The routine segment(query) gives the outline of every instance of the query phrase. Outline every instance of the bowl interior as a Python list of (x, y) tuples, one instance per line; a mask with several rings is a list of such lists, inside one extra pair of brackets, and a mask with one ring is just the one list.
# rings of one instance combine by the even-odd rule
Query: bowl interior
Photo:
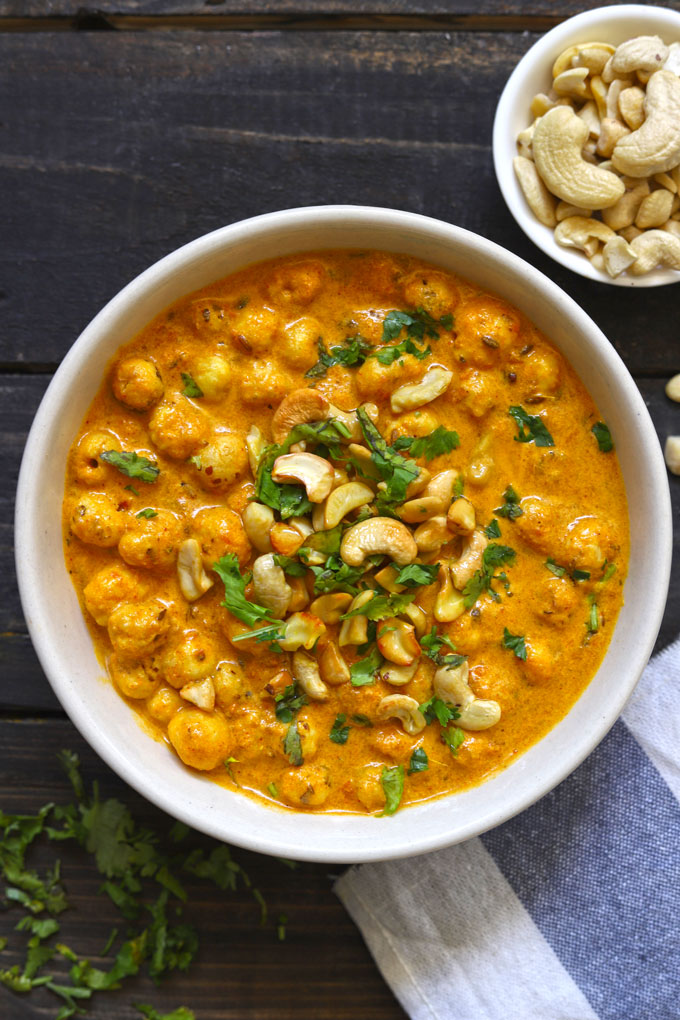
[[(549, 280), (505, 250), (462, 229), (411, 214), (354, 207), (321, 207), (271, 214), (218, 230), (166, 257), (131, 283), (93, 320), (64, 360), (40, 407), (26, 449), (19, 483), (16, 540), (20, 588), (29, 630), (47, 676), (71, 719), (106, 762), (137, 790), (173, 816), (216, 837), (258, 851), (300, 859), (343, 862), (401, 857), (448, 845), (484, 831), (532, 803), (573, 770), (614, 723), (650, 655), (663, 611), (670, 567), (670, 509), (666, 473), (654, 430), (640, 394), (616, 353), (585, 313)], [(66, 454), (106, 366), (118, 347), (172, 301), (251, 262), (281, 254), (332, 247), (369, 247), (409, 253), (440, 265), (499, 294), (523, 310), (565, 354), (587, 385), (615, 438), (628, 493), (632, 547), (625, 605), (602, 668), (566, 718), (508, 769), (479, 788), (407, 809), (388, 819), (358, 816), (301, 814), (269, 807), (225, 790), (184, 768), (169, 748), (144, 736), (134, 715), (103, 676), (63, 560), (60, 522)]]
[(536, 93), (549, 91), (551, 84), (551, 68), (556, 57), (570, 45), (588, 41), (602, 41), (616, 45), (637, 35), (659, 35), (667, 42), (680, 41), (680, 12), (658, 7), (625, 4), (591, 10), (567, 20), (544, 35), (524, 56), (508, 79), (497, 108), (493, 132), (493, 152), (495, 171), (502, 194), (515, 219), (526, 235), (549, 256), (569, 269), (585, 277), (615, 286), (645, 288), (680, 282), (680, 273), (662, 267), (640, 277), (624, 275), (614, 279), (594, 267), (584, 253), (557, 245), (551, 228), (540, 223), (529, 208), (514, 172), (512, 162), (517, 153), (516, 135), (534, 121), (528, 106)]

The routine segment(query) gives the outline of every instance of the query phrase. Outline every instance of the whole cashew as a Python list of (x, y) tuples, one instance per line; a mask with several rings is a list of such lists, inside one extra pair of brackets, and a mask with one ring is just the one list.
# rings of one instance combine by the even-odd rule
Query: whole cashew
[(549, 227), (554, 227), (556, 223), (555, 204), (555, 198), (551, 195), (540, 176), (534, 162), (529, 158), (519, 155), (513, 159), (513, 167), (522, 191), (531, 210), (540, 222)]
[(465, 609), (465, 601), (463, 595), (458, 591), (454, 589), (451, 580), (449, 565), (446, 561), (441, 563), (439, 573), (440, 587), (435, 600), (434, 617), (439, 622), (451, 622), (461, 616)]
[(390, 402), (392, 411), (397, 413), (418, 408), (434, 400), (447, 390), (453, 377), (453, 373), (442, 366), (434, 365), (429, 369), (418, 383), (401, 386), (392, 394)]
[(349, 512), (373, 501), (375, 494), (369, 486), (359, 481), (352, 481), (341, 485), (330, 493), (324, 504), (324, 530), (329, 530), (335, 527)]
[(475, 572), (481, 568), (484, 551), (488, 544), (488, 540), (482, 531), (476, 529), (467, 539), (462, 553), (457, 561), (451, 561), (450, 567), (454, 585), (460, 592), (472, 577)]
[(334, 478), (334, 472), (330, 463), (323, 458), (311, 453), (303, 452), (282, 455), (276, 458), (272, 470), (272, 479), (277, 482), (299, 482), (304, 485), (308, 499), (314, 503), (322, 503), (331, 491)]
[(637, 70), (653, 72), (661, 68), (668, 56), (669, 51), (667, 47), (659, 36), (638, 36), (619, 44), (609, 62), (610, 68), (618, 76), (625, 75)]
[(293, 655), (292, 667), (293, 675), (302, 690), (310, 700), (319, 701), (327, 701), (329, 692), (326, 685), (321, 679), (316, 659), (301, 651), (295, 651)]
[(660, 265), (677, 270), (680, 269), (680, 238), (669, 232), (662, 230), (649, 230), (642, 233), (630, 241), (630, 246), (636, 255), (636, 260), (629, 270), (635, 275), (641, 275)]
[(384, 663), (379, 672), (380, 678), (385, 682), (393, 686), (402, 686), (410, 682), (419, 667), (417, 661), (408, 665), (399, 666), (389, 662)]
[(270, 537), (270, 532), (274, 524), (274, 513), (271, 508), (256, 502), (249, 502), (242, 512), (242, 520), (247, 537), (253, 546), (261, 553), (272, 552), (272, 547)]
[(620, 172), (632, 177), (646, 177), (672, 169), (680, 163), (680, 78), (669, 70), (659, 70), (652, 75), (648, 82), (644, 107), (646, 118), (639, 128), (623, 138), (616, 144), (611, 157), (614, 167)]
[(389, 661), (401, 666), (408, 666), (421, 656), (421, 647), (415, 635), (414, 625), (396, 618), (388, 618), (381, 621), (378, 626), (377, 639), (377, 646), (382, 655)]
[(425, 718), (419, 709), (418, 702), (414, 698), (401, 694), (392, 694), (382, 699), (378, 706), (377, 714), (379, 719), (396, 718), (401, 722), (404, 730), (407, 734), (414, 736), (421, 732), (427, 725)]
[(283, 651), (295, 651), (301, 648), (311, 649), (319, 638), (326, 634), (326, 626), (320, 619), (310, 612), (301, 611), (293, 614), (286, 620), (284, 628), (284, 635), (278, 642)]
[(367, 556), (373, 554), (388, 554), (395, 563), (402, 565), (412, 563), (418, 552), (416, 542), (407, 527), (399, 521), (386, 517), (373, 517), (355, 524), (346, 531), (343, 537), (340, 552), (341, 557), (349, 566), (360, 566)]
[(275, 618), (280, 619), (284, 617), (290, 603), (292, 595), (292, 590), (286, 581), (283, 569), (276, 565), (273, 552), (260, 556), (255, 559), (252, 570), (255, 601), (266, 607)]
[(536, 127), (533, 138), (533, 151), (537, 169), (546, 186), (551, 193), (572, 204), (587, 209), (602, 209), (614, 204), (621, 196), (625, 189), (623, 182), (615, 174), (602, 170), (583, 159), (582, 148), (589, 136), (588, 126), (574, 112), (570, 107), (560, 106), (548, 111), (541, 119)]
[(501, 712), (499, 704), (493, 700), (477, 699), (468, 684), (469, 667), (466, 661), (454, 669), (441, 668), (435, 673), (433, 684), (435, 695), (446, 703), (457, 707), (461, 713), (455, 723), (462, 728), (473, 731), (484, 730), (494, 725), (500, 720)]
[(577, 248), (584, 251), (591, 257), (598, 250), (600, 241), (606, 242), (614, 236), (614, 232), (604, 223), (596, 219), (573, 216), (562, 220), (555, 229), (554, 234), (556, 242), (562, 246)]
[(272, 421), (272, 432), (275, 443), (279, 444), (283, 442), (294, 427), (299, 424), (322, 421), (328, 417), (329, 403), (316, 389), (302, 388), (291, 392), (283, 399), (274, 413)]

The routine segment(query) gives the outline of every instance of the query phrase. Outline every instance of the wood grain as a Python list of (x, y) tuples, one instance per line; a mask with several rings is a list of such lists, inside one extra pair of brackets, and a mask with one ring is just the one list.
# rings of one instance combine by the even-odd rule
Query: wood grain
[[(164, 254), (200, 234), (243, 217), (295, 205), (349, 202), (407, 209), (457, 223), (497, 241), (542, 269), (591, 313), (637, 375), (665, 371), (676, 350), (675, 287), (657, 288), (652, 297), (587, 281), (554, 264), (526, 239), (506, 209), (495, 180), (489, 145), (496, 102), (509, 72), (536, 36), (486, 33), (178, 33), (68, 33), (49, 35), (0, 35), (0, 89), (4, 97), (0, 142), (0, 364), (57, 363), (92, 316), (127, 281)], [(653, 344), (649, 325), (651, 300), (654, 304)]]
[[(300, 864), (292, 871), (276, 860), (236, 849), (233, 853), (267, 901), (269, 921), (260, 928), (260, 911), (248, 890), (241, 886), (236, 893), (222, 893), (200, 880), (187, 880), (188, 904), (184, 917), (199, 930), (201, 951), (189, 975), (173, 975), (158, 989), (146, 978), (131, 979), (121, 992), (97, 996), (91, 1013), (98, 1020), (132, 1020), (131, 1002), (142, 1001), (167, 1011), (183, 1004), (195, 1010), (198, 1020), (382, 1020), (400, 1020), (405, 1016), (388, 991), (348, 915), (332, 893), (333, 876), (340, 870), (329, 865)], [(165, 833), (173, 821), (134, 793), (97, 758), (68, 721), (0, 721), (0, 785), (3, 791), (1, 809), (9, 813), (31, 813), (47, 802), (65, 803), (74, 799), (55, 757), (62, 747), (79, 753), (87, 783), (96, 777), (103, 797), (118, 797), (139, 821)], [(88, 855), (67, 843), (34, 853), (29, 863), (39, 868), (59, 855), (71, 909), (59, 917), (63, 923), (59, 938), (96, 965), (111, 928), (122, 921), (105, 897), (96, 895), (102, 880)], [(26, 1004), (35, 1018), (54, 1018), (54, 997), (36, 990), (23, 1000), (0, 993), (0, 1014), (4, 1020), (23, 1020)], [(0, 934), (10, 936), (10, 948), (3, 956), (3, 968), (20, 961), (16, 949), (23, 942), (10, 933), (21, 912), (11, 910), (1, 915)], [(277, 940), (276, 923), (281, 912), (289, 917), (286, 940)], [(195, 845), (210, 848), (214, 842), (198, 836)]]

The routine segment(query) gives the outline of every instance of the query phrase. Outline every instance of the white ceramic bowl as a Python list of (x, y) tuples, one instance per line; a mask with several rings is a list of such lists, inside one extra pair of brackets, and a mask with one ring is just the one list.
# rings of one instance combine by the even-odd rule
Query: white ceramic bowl
[[(394, 858), (436, 849), (479, 834), (527, 807), (567, 776), (604, 736), (622, 710), (650, 654), (662, 616), (670, 569), (671, 519), (666, 472), (654, 428), (639, 393), (618, 355), (588, 316), (552, 282), (518, 258), (489, 241), (460, 228), (414, 214), (366, 207), (328, 206), (273, 213), (228, 226), (196, 240), (159, 261), (120, 292), (87, 327), (63, 361), (40, 406), (26, 446), (17, 495), (16, 542), (17, 568), (26, 620), (42, 666), (66, 712), (95, 750), (132, 787), (171, 815), (215, 837), (257, 851), (305, 860), (347, 862)], [(629, 496), (632, 552), (621, 617), (602, 667), (567, 717), (541, 741), (498, 776), (476, 789), (403, 810), (390, 818), (303, 813), (277, 809), (222, 788), (185, 769), (171, 750), (144, 734), (133, 713), (103, 676), (62, 556), (61, 509), (67, 452), (113, 352), (173, 301), (254, 261), (309, 249), (360, 247), (406, 252), (445, 267), (497, 293), (523, 310), (561, 349), (588, 386), (615, 438)]]
[(513, 216), (526, 235), (549, 256), (569, 269), (585, 277), (616, 286), (643, 288), (680, 282), (680, 273), (663, 267), (638, 277), (626, 274), (613, 279), (605, 272), (595, 268), (584, 253), (557, 245), (552, 229), (540, 223), (527, 204), (514, 172), (512, 162), (517, 153), (516, 135), (533, 121), (529, 106), (534, 95), (539, 92), (549, 93), (552, 81), (551, 68), (556, 57), (570, 45), (590, 41), (608, 42), (614, 46), (637, 35), (659, 35), (665, 42), (680, 41), (680, 12), (653, 6), (622, 4), (593, 9), (566, 20), (547, 33), (529, 49), (511, 74), (498, 103), (493, 130), (493, 154), (495, 171), (502, 194)]

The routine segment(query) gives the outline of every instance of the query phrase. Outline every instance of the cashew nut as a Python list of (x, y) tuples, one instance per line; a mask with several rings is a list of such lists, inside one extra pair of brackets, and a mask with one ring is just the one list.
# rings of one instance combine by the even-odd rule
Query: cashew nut
[(561, 221), (555, 229), (554, 235), (557, 243), (563, 246), (578, 248), (590, 256), (594, 255), (599, 248), (600, 241), (606, 242), (615, 236), (613, 231), (604, 223), (593, 218), (585, 218), (574, 216)]
[(388, 592), (395, 594), (405, 592), (406, 586), (394, 582), (398, 572), (392, 565), (388, 565), (375, 573), (374, 577), (377, 583)]
[(414, 627), (416, 635), (420, 638), (428, 631), (428, 623), (427, 614), (418, 606), (414, 603), (409, 603), (403, 610), (401, 615), (409, 618)]
[(634, 131), (638, 129), (643, 124), (645, 117), (644, 109), (645, 93), (639, 86), (631, 86), (620, 91), (618, 98), (618, 109), (621, 116), (629, 128)]
[(673, 202), (673, 195), (671, 191), (661, 188), (646, 196), (642, 201), (635, 219), (635, 225), (642, 230), (661, 226), (669, 219)]
[(463, 595), (453, 587), (450, 574), (450, 565), (445, 562), (440, 565), (439, 577), (440, 587), (435, 601), (434, 616), (438, 622), (451, 622), (461, 616), (465, 609), (465, 600)]
[(292, 595), (292, 590), (286, 580), (283, 569), (276, 565), (273, 552), (259, 556), (253, 563), (252, 574), (255, 601), (268, 609), (274, 618), (282, 619), (288, 609)]
[(454, 585), (460, 592), (477, 570), (481, 569), (484, 550), (488, 544), (488, 540), (481, 530), (476, 530), (466, 540), (462, 554), (457, 561), (451, 561), (450, 567)]
[(326, 624), (335, 624), (339, 622), (342, 615), (347, 612), (352, 601), (352, 597), (349, 593), (336, 592), (329, 594), (323, 595), (314, 600), (310, 606), (310, 612), (317, 616)]
[(567, 202), (588, 209), (602, 209), (614, 204), (625, 191), (623, 183), (615, 174), (602, 170), (584, 160), (581, 151), (589, 135), (589, 129), (570, 107), (560, 106), (548, 111), (541, 119), (534, 132), (533, 143), (534, 158), (540, 175), (550, 192)]
[(384, 663), (379, 672), (380, 678), (385, 682), (395, 686), (404, 686), (412, 680), (418, 668), (418, 662), (416, 661), (409, 665), (400, 666), (390, 663)]
[(274, 513), (271, 508), (256, 502), (250, 502), (245, 507), (241, 515), (247, 537), (256, 550), (262, 553), (271, 552), (272, 548), (270, 537), (270, 531), (274, 524)]
[(411, 736), (415, 736), (423, 730), (427, 724), (425, 718), (419, 709), (418, 702), (414, 698), (401, 694), (392, 694), (382, 699), (378, 706), (377, 715), (379, 719), (395, 718), (400, 721), (405, 732)]
[(582, 106), (577, 115), (584, 121), (588, 127), (590, 136), (595, 138), (599, 137), (600, 131), (601, 119), (598, 112), (597, 106), (594, 100), (590, 100)]
[(617, 47), (609, 63), (612, 71), (618, 76), (625, 75), (638, 70), (653, 72), (661, 68), (668, 56), (669, 52), (668, 48), (659, 36), (638, 36), (622, 43)]
[(476, 516), (474, 506), (466, 497), (462, 496), (455, 500), (449, 508), (447, 515), (447, 522), (448, 526), (453, 532), (458, 534), (467, 535), (474, 531), (476, 524)]
[[(343, 620), (338, 638), (339, 646), (364, 644), (367, 640), (368, 617), (360, 614)], [(373, 599), (376, 592), (372, 589), (368, 589), (355, 596), (350, 605), (348, 612), (360, 609)]]
[(622, 236), (614, 235), (605, 245), (602, 252), (604, 268), (611, 278), (615, 278), (630, 267), (635, 261), (637, 256), (634, 251)]
[(652, 75), (647, 86), (644, 108), (646, 119), (639, 128), (620, 140), (615, 147), (611, 157), (615, 168), (622, 173), (634, 177), (645, 177), (670, 170), (680, 163), (680, 78), (670, 71), (660, 70)]
[(587, 43), (575, 44), (562, 51), (555, 61), (552, 68), (552, 74), (553, 80), (570, 67), (582, 66), (594, 73), (600, 73), (610, 56), (615, 52), (614, 47), (609, 44), (600, 42), (591, 42)]
[(284, 628), (284, 635), (278, 642), (283, 651), (294, 651), (302, 647), (308, 650), (312, 648), (318, 639), (326, 633), (326, 625), (312, 613), (302, 611), (292, 614), (286, 621)]
[(187, 683), (179, 691), (180, 697), (201, 709), (208, 712), (212, 712), (215, 708), (216, 696), (213, 681), (209, 676), (205, 678)]
[(260, 458), (265, 445), (264, 438), (258, 427), (252, 424), (247, 435), (245, 441), (249, 463), (252, 475), (256, 478)]
[(309, 594), (303, 577), (297, 576), (288, 576), (287, 581), (291, 588), (292, 594), (288, 609), (292, 613), (300, 611), (306, 608), (309, 604)]
[(670, 471), (675, 475), (680, 475), (680, 436), (668, 436), (665, 443), (664, 452), (665, 463)]
[(291, 392), (282, 400), (273, 416), (272, 423), (272, 432), (275, 443), (279, 444), (283, 442), (295, 426), (299, 424), (322, 421), (328, 417), (329, 403), (317, 389), (301, 388)]
[(645, 231), (630, 241), (630, 246), (636, 255), (636, 260), (631, 267), (630, 271), (635, 275), (642, 275), (660, 265), (676, 270), (680, 269), (680, 238), (669, 232), (657, 229)]
[(586, 100), (589, 96), (589, 91), (586, 82), (589, 72), (588, 67), (572, 67), (566, 69), (556, 76), (553, 82), (553, 89), (558, 96), (565, 96), (581, 100)]
[(442, 545), (452, 541), (453, 536), (447, 525), (447, 518), (443, 516), (436, 516), (416, 528), (413, 536), (419, 553), (426, 554), (438, 552)]
[(331, 490), (333, 482), (333, 469), (330, 463), (317, 455), (304, 452), (300, 453), (282, 455), (275, 460), (272, 470), (272, 479), (277, 482), (299, 482), (304, 485), (308, 499), (314, 503), (321, 503), (327, 497)]
[(667, 397), (675, 402), (680, 403), (680, 372), (667, 381), (665, 388), (665, 392)]
[(329, 530), (337, 526), (344, 517), (353, 510), (374, 501), (375, 494), (371, 488), (362, 482), (352, 481), (342, 485), (332, 491), (325, 501), (324, 508), (324, 530)]
[[(601, 122), (601, 128), (596, 147), (597, 154), (608, 159), (612, 155), (615, 145), (625, 136), (630, 134), (630, 130), (617, 119), (606, 117)], [(599, 168), (602, 169), (601, 163)]]
[(549, 227), (554, 227), (556, 223), (555, 198), (550, 193), (541, 178), (533, 161), (521, 155), (513, 158), (513, 167), (522, 191), (531, 210), (540, 222)]
[(499, 704), (493, 700), (477, 699), (468, 684), (469, 667), (466, 660), (459, 667), (452, 669), (442, 667), (435, 673), (433, 684), (435, 695), (443, 701), (458, 708), (461, 713), (455, 724), (470, 731), (478, 731), (486, 729), (494, 725), (500, 720), (501, 712)]
[(324, 682), (332, 686), (336, 686), (350, 681), (350, 670), (342, 654), (334, 642), (329, 641), (322, 651), (319, 657), (319, 665), (321, 676)]
[(650, 192), (650, 187), (646, 180), (637, 180), (633, 185), (629, 186), (634, 179), (627, 178), (624, 182), (626, 190), (623, 196), (610, 208), (603, 210), (602, 215), (604, 221), (613, 231), (618, 231), (633, 224), (641, 203)]
[(377, 641), (378, 648), (384, 658), (398, 665), (408, 666), (421, 655), (421, 649), (418, 641), (415, 636), (415, 629), (413, 625), (397, 618), (388, 618), (381, 621), (378, 626)]
[(209, 578), (204, 569), (201, 548), (199, 542), (195, 539), (188, 539), (181, 543), (178, 555), (177, 564), (179, 586), (185, 598), (190, 602), (197, 601), (215, 582)]
[(316, 659), (301, 651), (295, 651), (292, 658), (292, 668), (293, 674), (299, 686), (310, 700), (323, 702), (327, 700), (329, 692), (327, 687), (320, 677), (319, 668)]
[(672, 72), (680, 76), (680, 43), (676, 42), (672, 42), (668, 48), (668, 54), (663, 66), (663, 68)]
[(392, 394), (390, 402), (392, 411), (397, 413), (418, 408), (434, 400), (447, 390), (453, 377), (453, 373), (441, 366), (435, 365), (428, 369), (424, 376), (418, 383), (401, 386)]
[(388, 554), (394, 562), (401, 566), (412, 562), (416, 557), (418, 550), (415, 540), (408, 528), (402, 522), (386, 517), (373, 517), (357, 523), (350, 527), (343, 536), (340, 552), (342, 560), (350, 566), (360, 566), (368, 555), (377, 554)]

